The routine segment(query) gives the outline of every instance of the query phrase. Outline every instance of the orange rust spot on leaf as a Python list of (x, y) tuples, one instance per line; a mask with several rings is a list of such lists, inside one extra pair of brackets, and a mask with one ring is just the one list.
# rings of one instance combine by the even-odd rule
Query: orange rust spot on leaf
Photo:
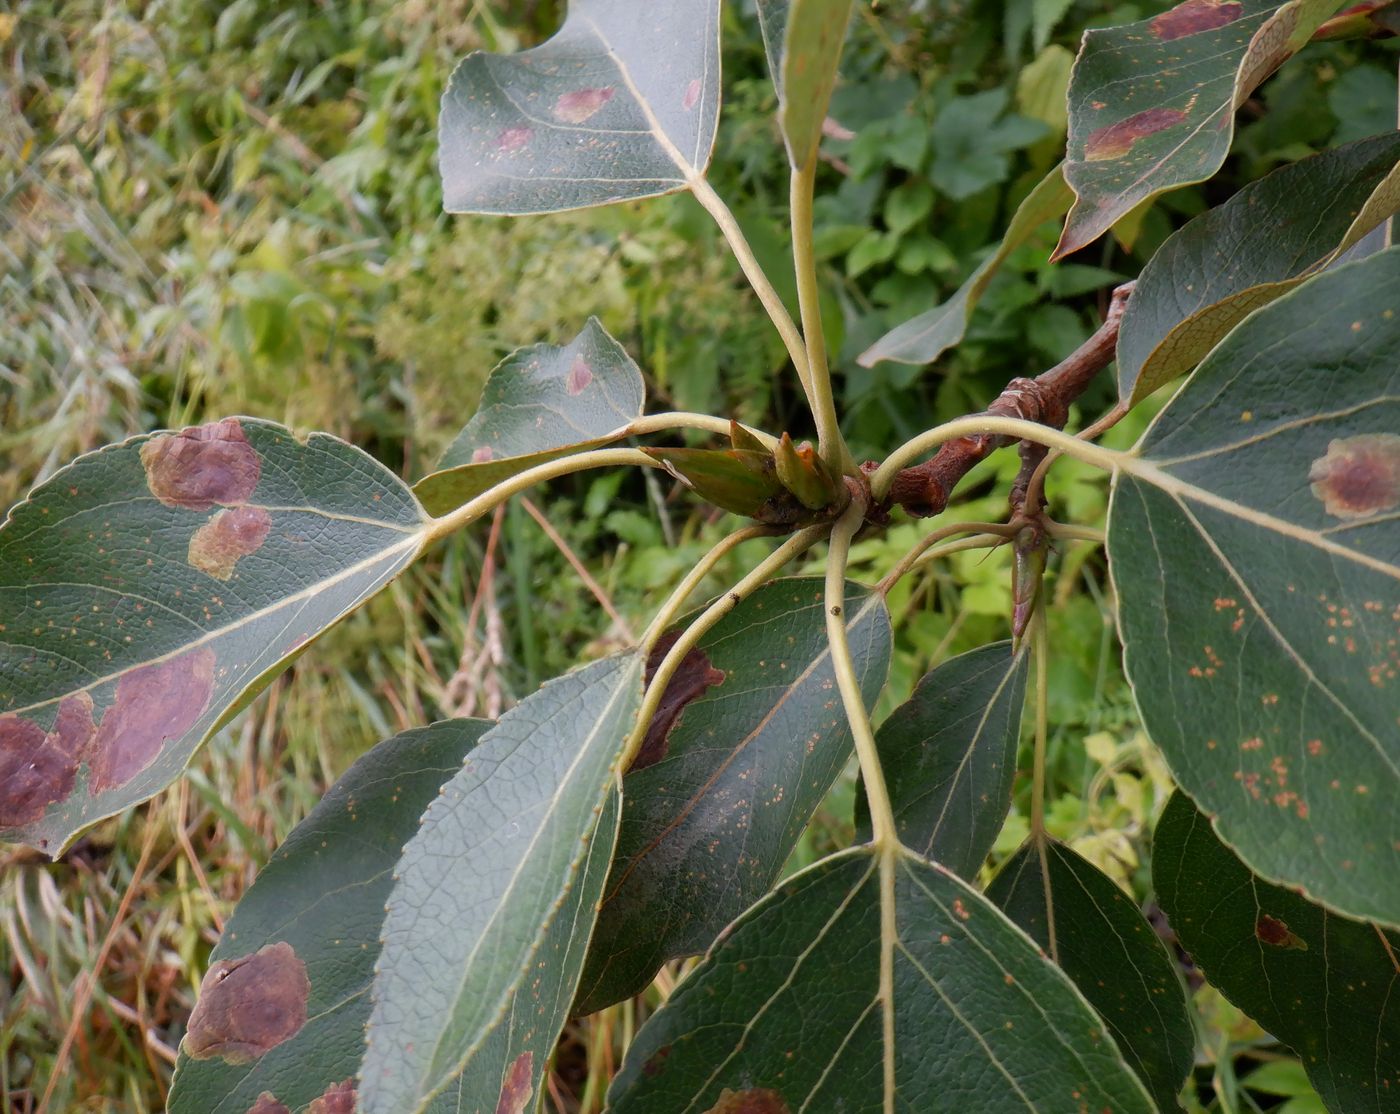
[(789, 1107), (779, 1092), (769, 1089), (752, 1089), (736, 1092), (726, 1088), (722, 1091), (716, 1104), (703, 1113), (706, 1114), (790, 1114)]
[(1097, 129), (1088, 136), (1085, 142), (1085, 161), (1102, 161), (1120, 158), (1128, 154), (1139, 139), (1167, 129), (1184, 121), (1188, 117), (1184, 111), (1165, 108), (1150, 108), (1111, 125)]
[(590, 118), (612, 99), (615, 91), (612, 87), (585, 88), (560, 95), (556, 101), (553, 111), (556, 118), (567, 123), (582, 123)]
[(269, 1092), (261, 1092), (253, 1106), (249, 1108), (246, 1114), (291, 1114), (289, 1108), (278, 1100)]
[(1256, 937), (1262, 942), (1273, 947), (1305, 951), (1309, 949), (1307, 943), (1291, 931), (1285, 922), (1261, 912), (1256, 920), (1255, 931)]
[[(202, 981), (199, 996), (184, 1039), (184, 1049), (191, 1058), (200, 1060), (218, 1057), (232, 1064), (247, 1064), (295, 1035), (306, 1022), (310, 986), (304, 964), (288, 943), (273, 943), (248, 956), (214, 962)], [(317, 1114), (328, 1114), (337, 1108), (329, 1107)]]
[(85, 692), (63, 698), (52, 728), (48, 733), (33, 722), (14, 716), (0, 717), (0, 827), (17, 827), (39, 819), (48, 806), (66, 798), (72, 791), (80, 763), (86, 757), (95, 729), (92, 717), (93, 701)]
[(260, 460), (236, 418), (185, 429), (177, 433), (156, 435), (140, 447), (140, 456), (152, 494), (166, 506), (204, 511), (217, 505), (234, 506), (247, 502), (260, 479)]
[(592, 382), (593, 376), (590, 366), (581, 356), (576, 356), (566, 378), (566, 390), (570, 396), (577, 396)]
[(195, 532), (189, 545), (188, 558), (190, 565), (219, 580), (229, 580), (238, 560), (255, 552), (262, 546), (270, 530), (271, 520), (267, 510), (254, 506), (241, 506), (234, 508), (221, 510)]
[(1331, 440), (1326, 455), (1313, 461), (1308, 474), (1313, 494), (1321, 501), (1329, 514), (1344, 519), (1364, 518), (1400, 506), (1400, 434), (1380, 433)]
[(533, 1052), (527, 1051), (520, 1054), (512, 1063), (503, 1081), (495, 1114), (524, 1114), (533, 1093)]
[[(701, 696), (711, 687), (722, 684), (727, 677), (723, 671), (714, 668), (703, 650), (696, 648), (686, 654), (667, 686), (640, 747), (627, 772), (643, 769), (663, 759), (668, 751), (669, 736), (686, 705)], [(679, 632), (671, 632), (659, 639), (648, 658), (646, 678), (648, 685), (667, 653), (679, 638)]]
[(103, 715), (92, 748), (90, 789), (95, 793), (126, 783), (153, 761), (167, 741), (180, 736), (190, 729), (207, 707), (213, 688), (215, 653), (205, 646), (166, 661), (138, 668), (122, 676), (117, 683), (114, 699)]
[(348, 1079), (341, 1082), (332, 1084), (324, 1091), (322, 1095), (313, 1101), (307, 1110), (307, 1114), (354, 1114), (355, 1104), (357, 1096), (354, 1079)]
[(652, 1054), (643, 1065), (642, 1070), (643, 1074), (650, 1078), (659, 1074), (665, 1062), (670, 1056), (672, 1049), (672, 1045), (665, 1045)]
[(1168, 41), (1225, 26), (1239, 19), (1243, 13), (1243, 5), (1235, 0), (1184, 0), (1186, 1), (1152, 19), (1149, 25), (1152, 34), (1160, 40)]
[(702, 81), (698, 78), (694, 78), (688, 84), (683, 99), (682, 104), (683, 110), (688, 111), (692, 110), (698, 102), (702, 89)]
[(498, 150), (505, 152), (514, 152), (526, 146), (533, 135), (533, 129), (525, 126), (505, 128), (499, 133), (496, 146)]

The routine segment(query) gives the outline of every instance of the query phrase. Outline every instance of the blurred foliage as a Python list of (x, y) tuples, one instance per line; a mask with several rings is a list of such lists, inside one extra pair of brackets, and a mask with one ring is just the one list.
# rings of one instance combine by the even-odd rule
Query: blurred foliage
[[(15, 0), (0, 15), (0, 78), (9, 124), (0, 130), (0, 507), (83, 451), (140, 431), (241, 411), (341, 434), (415, 479), (468, 417), (488, 369), (519, 344), (567, 339), (595, 312), (645, 369), (654, 406), (707, 410), (806, 435), (782, 348), (707, 217), (688, 196), (518, 222), (442, 215), (434, 158), (437, 102), (454, 62), (469, 49), (519, 50), (552, 33), (561, 6), (548, 0)], [(655, 479), (618, 473), (576, 477), (535, 495), (560, 538), (557, 545), (519, 505), (450, 544), (322, 642), (204, 752), (186, 788), (100, 828), (54, 867), (14, 852), (0, 863), (0, 1087), (12, 1111), (34, 1110), (67, 1036), (70, 1066), (53, 1079), (52, 1110), (160, 1110), (170, 1062), (218, 929), (259, 863), (354, 757), (387, 733), (448, 714), (493, 714), (544, 678), (616, 645), (728, 524)], [(1149, 16), (1167, 5), (1076, 0), (906, 0), (858, 9), (823, 151), (816, 231), (826, 318), (847, 430), (859, 456), (878, 457), (913, 432), (985, 405), (1013, 375), (1032, 374), (1071, 351), (1096, 325), (1112, 285), (1133, 274), (1180, 221), (1286, 159), (1395, 125), (1394, 49), (1386, 44), (1315, 44), (1243, 107), (1237, 150), (1222, 177), (1132, 215), (1105, 241), (1051, 268), (1052, 226), (1014, 254), (985, 296), (963, 344), (932, 369), (855, 366), (854, 356), (894, 324), (947, 297), (993, 247), (1016, 204), (1060, 156), (1072, 53), (1084, 28)], [(1169, 782), (1140, 730), (1119, 664), (1106, 569), (1096, 546), (1063, 543), (1051, 587), (1053, 830), (1145, 900), (1144, 836)], [(796, 302), (787, 256), (785, 165), (751, 0), (725, 6), (725, 107), (712, 176), (783, 295)], [(889, 597), (901, 632), (891, 684), (877, 712), (887, 715), (931, 664), (1006, 633), (1010, 561), (997, 551), (960, 554), (907, 577)], [(1310, 1111), (1306, 1083), (1264, 1035), (1208, 993), (1200, 998), (1206, 1055), (1194, 1109)], [(571, 1027), (552, 1082), (556, 1109), (594, 1111), (622, 1041), (676, 978), (669, 970), (647, 996)], [(1049, 480), (1055, 514), (1085, 526), (1102, 522), (1107, 498), (1102, 478), (1068, 461)], [(1018, 460), (1005, 452), (978, 466), (949, 516), (998, 519)], [(849, 839), (854, 779), (840, 782), (796, 856), (795, 866)], [(902, 522), (856, 545), (854, 574), (873, 580), (922, 535), (920, 524)], [(582, 560), (620, 617), (610, 630), (562, 549)], [(1024, 832), (1028, 784), (1018, 784), (1018, 804), (993, 858), (1008, 856)], [(766, 546), (744, 545), (702, 587), (716, 593)], [(1111, 402), (1106, 381), (1082, 400), (1085, 421)], [(1151, 407), (1112, 431), (1113, 444), (1132, 442)]]

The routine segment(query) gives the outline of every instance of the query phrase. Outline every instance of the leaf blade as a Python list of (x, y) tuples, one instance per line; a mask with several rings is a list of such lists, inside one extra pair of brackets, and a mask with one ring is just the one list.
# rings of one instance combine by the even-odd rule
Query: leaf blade
[(1269, 0), (1185, 0), (1173, 9), (1138, 23), (1086, 32), (1072, 73), (1069, 94), (1070, 116), (1065, 176), (1077, 196), (1054, 256), (1058, 259), (1089, 244), (1140, 203), (1164, 191), (1210, 178), (1223, 162), (1233, 135), (1233, 111), (1273, 70), (1308, 42), (1314, 30), (1343, 5), (1342, 0), (1290, 0), (1282, 5)]
[(852, 9), (852, 0), (791, 0), (787, 14), (781, 59), (782, 77), (777, 84), (781, 103), (779, 118), (792, 166), (799, 171), (805, 169), (816, 156)]
[[(974, 878), (995, 841), (1010, 807), (1016, 764), (1016, 754), (1029, 660), (1006, 641), (987, 645), (946, 661), (921, 679), (909, 701), (894, 711), (877, 732), (876, 742), (895, 814), (896, 828), (902, 843), (966, 879)], [(862, 793), (856, 798), (857, 839), (869, 839), (868, 805)]]
[(641, 373), (623, 347), (607, 333), (597, 318), (590, 318), (581, 332), (566, 345), (537, 344), (516, 350), (493, 369), (487, 380), (477, 412), (448, 447), (434, 472), (417, 482), (413, 491), (431, 513), (442, 514), (526, 469), (575, 452), (604, 445), (627, 436), (629, 425), (641, 417), (646, 393)]
[(81, 458), (40, 487), (10, 513), (0, 536), (0, 724), (8, 792), (0, 800), (0, 834), (55, 853), (90, 824), (148, 798), (175, 779), (203, 740), (233, 715), (309, 642), (388, 583), (416, 557), (427, 538), (425, 514), (406, 486), (369, 456), (332, 437), (314, 434), (303, 442), (272, 422), (232, 418), (185, 430), (145, 435)]
[(1170, 238), (1146, 265), (1123, 314), (1117, 348), (1119, 396), (1133, 404), (1196, 364), (1238, 321), (1331, 263), (1400, 207), (1400, 137), (1388, 134), (1334, 148), (1285, 167), (1243, 188), (1227, 202), (1198, 216)]
[[(1250, 1016), (1299, 1053), (1309, 1078), (1330, 1110), (1375, 1109), (1400, 1069), (1400, 1015), (1392, 998), (1400, 973), (1394, 958), (1400, 951), (1400, 934), (1339, 917), (1293, 893), (1260, 880), (1212, 833), (1209, 819), (1179, 790), (1169, 801), (1154, 832), (1153, 878), (1174, 931), (1211, 982)], [(1288, 994), (1274, 993), (1274, 988), (1287, 986)]]
[(1216, 348), (1122, 464), (1110, 507), (1108, 547), (1119, 596), (1126, 670), (1146, 726), (1183, 788), (1212, 813), (1222, 838), (1264, 879), (1301, 886), (1309, 896), (1349, 915), (1400, 924), (1400, 896), (1385, 881), (1400, 863), (1400, 823), (1388, 805), (1400, 784), (1400, 751), (1390, 707), (1400, 665), (1390, 641), (1400, 617), (1400, 456), (1400, 386), (1390, 353), (1400, 341), (1400, 253), (1393, 249), (1316, 276), (1243, 322)]
[[(642, 991), (665, 961), (705, 950), (718, 932), (771, 886), (814, 811), (842, 769), (852, 749), (849, 728), (837, 707), (827, 708), (834, 679), (825, 632), (822, 582), (816, 578), (787, 578), (765, 585), (744, 601), (701, 640), (696, 670), (716, 670), (725, 677), (685, 706), (643, 768), (634, 767), (625, 777), (622, 827), (588, 965), (580, 984), (578, 1012), (589, 1012)], [(886, 678), (892, 639), (889, 618), (880, 595), (849, 584), (846, 613), (855, 666), (867, 699), (873, 700)]]
[[(405, 849), (386, 914), (362, 1075), (361, 1103), (370, 1113), (429, 1110), (444, 1096), (490, 1108), (509, 1085), (538, 1091), (549, 1049), (562, 1026), (581, 962), (581, 947), (536, 972), (533, 958), (560, 942), (552, 927), (567, 921), (586, 942), (603, 871), (584, 867), (607, 862), (615, 836), (615, 764), (641, 701), (641, 665), (635, 654), (600, 661), (550, 682), (502, 717), (425, 813), (421, 829)], [(528, 999), (535, 1003), (529, 1028), (516, 1026), (516, 1012)]]
[(384, 910), (400, 848), (416, 831), (420, 815), (490, 724), (483, 720), (447, 720), (386, 739), (352, 765), (277, 850), (235, 909), (210, 959), (212, 963), (252, 954), (268, 945), (287, 943), (305, 964), (310, 987), (305, 1028), (249, 1064), (237, 1065), (218, 1057), (195, 1059), (182, 1047), (169, 1101), (171, 1114), (210, 1114), (226, 1105), (231, 1111), (251, 1108), (263, 1092), (290, 1109), (302, 1109), (333, 1085), (356, 1078), (364, 1048), (364, 1025), (369, 1015), (370, 991)]
[(1171, 959), (1141, 911), (1112, 880), (1065, 845), (1048, 838), (1041, 846), (1032, 837), (1002, 868), (987, 890), (987, 897), (1049, 953), (1107, 1024), (1118, 1046), (1163, 1111), (1178, 1108), (1178, 1096), (1194, 1064), (1195, 1036), (1180, 978)]
[(1011, 253), (1027, 241), (1042, 224), (1065, 213), (1073, 200), (1073, 194), (1065, 180), (1062, 165), (1056, 167), (1037, 184), (1017, 209), (1001, 242), (992, 256), (979, 266), (948, 300), (896, 327), (860, 354), (856, 362), (867, 368), (885, 360), (909, 364), (930, 364), (962, 339), (972, 312), (1001, 265)]
[(445, 209), (449, 212), (515, 215), (563, 211), (676, 192), (704, 173), (714, 141), (719, 105), (719, 28), (717, 0), (656, 0), (642, 9), (613, 0), (573, 0), (561, 30), (542, 45), (509, 57), (476, 52), (460, 62), (444, 94), (439, 131)]
[(1027, 1108), (1058, 1111), (1072, 1091), (1092, 1109), (1149, 1111), (1151, 1103), (1076, 990), (992, 905), (953, 874), (906, 854), (890, 860), (898, 918), (895, 939), (882, 944), (880, 926), (880, 864), (871, 849), (853, 849), (824, 860), (783, 884), (742, 916), (637, 1036), (609, 1093), (610, 1108), (621, 1114), (649, 1110), (690, 1111), (740, 1109), (745, 1098), (758, 1110), (844, 1110), (873, 1114), (887, 1109), (880, 1067), (885, 1054), (878, 972), (881, 947), (894, 949), (894, 1099), (910, 1109), (951, 1109), (946, 1095), (956, 1093), (957, 1109), (974, 1113)]

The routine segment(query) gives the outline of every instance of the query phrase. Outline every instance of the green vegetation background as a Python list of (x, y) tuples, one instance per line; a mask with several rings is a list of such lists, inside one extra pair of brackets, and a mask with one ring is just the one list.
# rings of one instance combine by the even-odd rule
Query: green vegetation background
[[(805, 435), (780, 346), (704, 213), (687, 196), (521, 221), (442, 215), (435, 163), (437, 102), (455, 61), (472, 48), (511, 52), (548, 37), (561, 13), (549, 0), (233, 0), (18, 0), (0, 19), (0, 507), (7, 507), (77, 454), (138, 432), (242, 412), (337, 433), (416, 479), (470, 415), (488, 369), (517, 345), (568, 339), (595, 313), (645, 369), (654, 406), (706, 410)], [(20, 851), (0, 852), (0, 1083), (8, 1111), (31, 1111), (52, 1079), (52, 1111), (161, 1110), (171, 1061), (220, 924), (269, 852), (353, 758), (393, 731), (452, 714), (494, 714), (547, 677), (622, 640), (725, 524), (652, 478), (609, 474), (557, 484), (457, 540), (324, 640), (203, 753), (187, 783), (135, 814), (103, 825), (54, 866)], [(840, 400), (858, 457), (876, 457), (915, 431), (986, 404), (1010, 377), (1045, 369), (1090, 334), (1113, 284), (1132, 276), (1175, 225), (1282, 160), (1395, 126), (1393, 50), (1315, 45), (1243, 108), (1235, 156), (1216, 183), (1175, 194), (1065, 264), (1047, 266), (1054, 228), (1017, 253), (988, 293), (963, 346), (933, 369), (856, 367), (853, 356), (892, 325), (946, 297), (996, 240), (1014, 205), (1061, 154), (1069, 64), (1084, 28), (1150, 16), (1167, 5), (1058, 0), (896, 0), (859, 11), (833, 107), (817, 212), (817, 241)], [(1052, 613), (1053, 829), (1145, 898), (1141, 838), (1168, 782), (1138, 730), (1118, 664), (1103, 566), (1091, 547), (1072, 546), (1060, 555)], [(784, 231), (785, 167), (751, 2), (725, 6), (725, 107), (712, 176), (783, 292), (794, 300)], [(902, 627), (887, 712), (936, 660), (1004, 634), (1010, 583), (1005, 559), (968, 554), (903, 585), (890, 599)], [(646, 997), (570, 1027), (550, 1090), (558, 1111), (595, 1111), (626, 1034), (667, 990), (673, 971)], [(1259, 1031), (1207, 996), (1205, 1073), (1228, 1098), (1238, 1052), (1275, 1057)], [(1060, 517), (1092, 525), (1104, 515), (1103, 483), (1065, 464), (1050, 487)], [(958, 516), (998, 516), (1015, 457), (1006, 452), (971, 476)], [(853, 782), (842, 781), (794, 861), (805, 862), (848, 838)], [(919, 535), (909, 523), (857, 546), (857, 569), (874, 573)], [(1285, 1059), (1269, 1066), (1292, 1114), (1317, 1109)], [(1008, 855), (1026, 829), (1014, 814), (996, 852)], [(1108, 384), (1084, 399), (1086, 414), (1108, 405)], [(1145, 421), (1135, 417), (1114, 435), (1130, 442)], [(585, 587), (567, 555), (585, 563), (596, 582)]]

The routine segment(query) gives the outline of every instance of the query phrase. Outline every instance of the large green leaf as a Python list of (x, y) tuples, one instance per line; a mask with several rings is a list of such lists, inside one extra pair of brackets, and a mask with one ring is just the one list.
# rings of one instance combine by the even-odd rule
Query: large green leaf
[(1306, 43), (1317, 28), (1346, 0), (1186, 0), (1169, 11), (1133, 24), (1088, 31), (1084, 37), (1070, 82), (1068, 148), (1064, 175), (1077, 196), (1056, 252), (1057, 258), (1086, 246), (1141, 202), (1168, 190), (1210, 178), (1222, 164), (1233, 136), (1233, 112), (1265, 78)]
[(565, 346), (539, 344), (518, 349), (493, 369), (487, 380), (477, 412), (445, 451), (436, 471), (418, 482), (414, 492), (431, 513), (442, 514), (530, 467), (626, 437), (629, 425), (642, 415), (645, 390), (641, 373), (621, 345), (606, 332), (597, 318), (591, 318), (576, 338)]
[(1108, 546), (1119, 602), (1126, 666), (1146, 726), (1183, 788), (1214, 817), (1220, 834), (1262, 878), (1298, 887), (1336, 910), (1400, 925), (1400, 812), (1395, 807), (1400, 780), (1400, 438), (1400, 251), (1390, 250), (1321, 274), (1252, 315), (1220, 343), (1120, 466), (1110, 510)]
[[(996, 839), (1010, 807), (1029, 658), (1007, 641), (991, 644), (950, 659), (921, 679), (909, 701), (896, 709), (879, 729), (876, 740), (901, 843), (968, 879), (974, 878)], [(868, 806), (863, 794), (856, 797), (857, 838), (870, 839)]]
[[(770, 888), (812, 815), (851, 754), (851, 733), (839, 702), (832, 701), (835, 681), (826, 633), (821, 579), (793, 578), (772, 582), (748, 597), (703, 638), (669, 688), (682, 702), (654, 724), (641, 755), (623, 781), (623, 817), (614, 862), (580, 989), (578, 1012), (589, 1012), (643, 990), (665, 960), (701, 952), (725, 925)], [(881, 595), (850, 583), (845, 611), (853, 657), (866, 701), (873, 702), (885, 680), (891, 652), (891, 623)]]
[(1180, 792), (1173, 796), (1155, 827), (1152, 874), (1159, 899), (1177, 936), (1211, 983), (1276, 1037), (1298, 1051), (1310, 1080), (1330, 1111), (1395, 1111), (1400, 1087), (1400, 977), (1400, 934), (1335, 915), (1284, 888), (1271, 885), (1256, 876), (1213, 834), (1209, 820)]
[(1394, 132), (1335, 148), (1284, 167), (1242, 189), (1226, 203), (1193, 219), (1162, 246), (1143, 270), (1123, 315), (1117, 345), (1119, 397), (1134, 403), (1192, 367), (1244, 317), (1325, 267), (1400, 208), (1400, 133)]
[(779, 115), (792, 166), (800, 170), (809, 165), (816, 156), (852, 9), (852, 0), (789, 0), (783, 44), (781, 79), (777, 84), (781, 102)]
[(1017, 209), (999, 246), (948, 300), (896, 327), (860, 355), (857, 362), (868, 368), (884, 360), (911, 364), (928, 364), (961, 341), (973, 310), (1003, 262), (1045, 222), (1059, 217), (1069, 209), (1074, 196), (1065, 181), (1062, 166), (1056, 166), (1027, 196)]
[[(393, 871), (403, 845), (415, 834), (422, 813), (491, 723), (461, 718), (442, 722), (385, 740), (356, 762), (284, 841), (238, 905), (212, 955), (212, 966), (200, 993), (205, 1015), (214, 1019), (249, 1017), (258, 1025), (268, 1024), (260, 1009), (272, 988), (264, 981), (244, 986), (222, 977), (229, 961), (256, 954), (266, 947), (286, 944), (303, 967), (310, 989), (303, 1008), (309, 1020), (293, 1034), (250, 1062), (232, 1063), (218, 1054), (196, 1059), (182, 1049), (168, 1105), (169, 1114), (243, 1114), (265, 1093), (288, 1108), (301, 1110), (331, 1087), (356, 1078), (364, 1050), (364, 1027), (370, 1012), (370, 989)], [(193, 1033), (201, 1048), (219, 1047), (219, 1033), (204, 1030)]]
[(987, 890), (987, 897), (1033, 938), (1074, 982), (1108, 1026), (1126, 1060), (1150, 1090), (1162, 1111), (1179, 1109), (1178, 1097), (1194, 1061), (1195, 1037), (1181, 979), (1170, 956), (1137, 905), (1105, 874), (1057, 840), (1031, 838), (1002, 868)]
[(438, 132), (446, 211), (509, 214), (552, 212), (658, 195), (683, 189), (703, 174), (710, 157), (718, 118), (720, 73), (718, 0), (573, 0), (560, 32), (539, 47), (510, 56), (472, 53), (456, 68), (443, 101)]
[(487, 733), (424, 815), (421, 828), (403, 851), (384, 922), (382, 954), (377, 968), (362, 1076), (361, 1108), (368, 1114), (413, 1111), (527, 1109), (524, 1096), (540, 1093), (541, 1078), (572, 999), (616, 835), (618, 756), (632, 726), (641, 699), (642, 661), (633, 653), (595, 663), (548, 683), (508, 713)]
[(999, 1114), (1012, 1110), (1147, 1112), (1154, 1107), (1088, 1005), (1061, 972), (984, 897), (947, 871), (902, 851), (884, 860), (869, 847), (829, 857), (786, 882), (740, 918), (639, 1033), (609, 1094), (609, 1109), (617, 1114), (782, 1114), (795, 1111), (879, 1114), (888, 1110)]
[(13, 510), (0, 533), (0, 838), (22, 840), (56, 855), (83, 828), (152, 796), (176, 779), (204, 739), (241, 707), (309, 641), (383, 587), (417, 556), (426, 539), (426, 517), (406, 485), (364, 453), (327, 435), (298, 438), (281, 426), (250, 419), (231, 418), (190, 429), (144, 436), (88, 455), (56, 474)]

